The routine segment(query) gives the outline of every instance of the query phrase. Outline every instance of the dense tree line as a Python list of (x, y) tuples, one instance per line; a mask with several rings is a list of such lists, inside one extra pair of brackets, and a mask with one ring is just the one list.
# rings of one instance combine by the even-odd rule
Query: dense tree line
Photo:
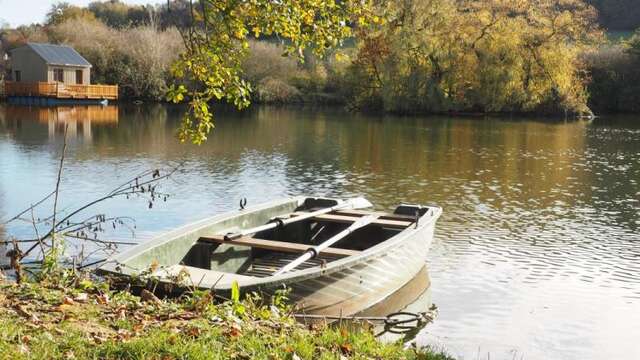
[[(613, 29), (631, 26), (640, 6), (630, 5), (631, 0), (589, 0), (599, 9), (599, 13), (580, 0), (530, 0), (522, 1), (498, 0), (401, 0), (390, 2), (377, 2), (375, 20), (368, 27), (353, 23), (353, 39), (320, 57), (307, 50), (296, 56), (283, 56), (290, 44), (280, 41), (274, 33), (248, 36), (248, 51), (238, 52), (241, 78), (252, 85), (251, 97), (253, 101), (285, 103), (298, 102), (342, 102), (353, 108), (374, 109), (397, 112), (511, 112), (586, 113), (589, 107), (597, 111), (639, 111), (640, 57), (640, 35), (624, 43), (607, 44), (599, 28), (598, 20)], [(5, 51), (29, 41), (65, 43), (73, 46), (94, 64), (93, 77), (95, 82), (120, 84), (124, 97), (162, 99), (174, 78), (169, 68), (184, 48), (180, 31), (198, 24), (203, 15), (186, 0), (172, 0), (156, 5), (130, 5), (118, 0), (93, 1), (85, 8), (62, 3), (53, 5), (44, 23), (2, 30), (0, 36)]]
[[(130, 5), (118, 0), (109, 0), (107, 1), (95, 1), (89, 4), (88, 9), (93, 15), (111, 27), (118, 28), (141, 25), (146, 23), (150, 15), (157, 17), (163, 26), (174, 25), (182, 20), (182, 25), (187, 25), (190, 11), (188, 0), (171, 0), (169, 8), (165, 3), (161, 5)], [(598, 12), (598, 20), (603, 27), (610, 30), (634, 30), (640, 27), (640, 7), (637, 0), (584, 0), (589, 4), (594, 6)]]
[(593, 47), (601, 37), (596, 21), (595, 10), (578, 0), (538, 0), (534, 8), (529, 2), (456, 0), (407, 0), (387, 3), (382, 7), (386, 18), (385, 24), (364, 33), (348, 75), (352, 77), (352, 98), (368, 107), (374, 107), (397, 112), (514, 112), (579, 113), (588, 112), (585, 69), (578, 56), (585, 50)]
[(640, 5), (637, 0), (587, 0), (587, 2), (594, 6), (599, 11), (599, 21), (606, 29), (613, 30), (632, 30), (640, 28)]
[(66, 2), (59, 2), (53, 5), (47, 15), (46, 24), (58, 24), (68, 19), (72, 18), (97, 19), (109, 27), (117, 29), (147, 25), (153, 23), (162, 29), (170, 27), (184, 27), (190, 24), (190, 14), (191, 6), (189, 0), (172, 0), (161, 3), (157, 5), (138, 5), (128, 4), (120, 0), (115, 0), (99, 1), (92, 1), (86, 8), (72, 5)]
[(620, 44), (611, 44), (603, 46), (596, 50), (585, 54), (584, 58), (590, 72), (591, 77), (589, 85), (590, 105), (595, 112), (602, 113), (631, 112), (640, 112), (640, 31), (627, 42)]

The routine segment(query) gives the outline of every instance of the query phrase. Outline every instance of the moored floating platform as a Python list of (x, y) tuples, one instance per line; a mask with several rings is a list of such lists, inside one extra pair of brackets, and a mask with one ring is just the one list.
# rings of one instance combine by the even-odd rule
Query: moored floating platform
[(109, 100), (118, 100), (118, 85), (99, 85), (67, 84), (56, 82), (21, 82), (5, 81), (0, 92), (7, 99), (9, 103), (21, 105), (37, 105), (44, 106), (65, 105), (88, 104), (94, 104), (107, 105)]
[(14, 105), (39, 106), (77, 105), (103, 105), (105, 106), (109, 104), (109, 99), (83, 99), (61, 98), (35, 96), (7, 96), (7, 103)]

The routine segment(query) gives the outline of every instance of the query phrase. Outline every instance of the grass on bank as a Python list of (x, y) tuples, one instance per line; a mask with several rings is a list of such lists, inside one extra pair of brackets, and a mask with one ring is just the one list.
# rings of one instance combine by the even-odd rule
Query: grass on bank
[(370, 330), (357, 330), (319, 325), (310, 326), (297, 323), (288, 313), (280, 298), (268, 305), (255, 298), (249, 298), (240, 302), (213, 303), (210, 292), (195, 293), (173, 300), (160, 300), (147, 293), (144, 299), (126, 292), (109, 291), (106, 285), (84, 280), (69, 288), (36, 283), (12, 284), (0, 282), (0, 358), (15, 359), (89, 358), (112, 359), (119, 358), (142, 359), (362, 359), (424, 359), (445, 360), (450, 359), (446, 354), (404, 347), (402, 343), (384, 344), (377, 341)]

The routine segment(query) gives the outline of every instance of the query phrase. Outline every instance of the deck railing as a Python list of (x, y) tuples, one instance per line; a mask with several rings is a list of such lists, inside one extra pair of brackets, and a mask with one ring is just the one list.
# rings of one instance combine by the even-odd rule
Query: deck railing
[(59, 83), (37, 82), (18, 82), (6, 81), (4, 87), (4, 92), (6, 96), (20, 96), (43, 97), (49, 97), (65, 99), (103, 99), (114, 100), (118, 98), (118, 85), (80, 85)]

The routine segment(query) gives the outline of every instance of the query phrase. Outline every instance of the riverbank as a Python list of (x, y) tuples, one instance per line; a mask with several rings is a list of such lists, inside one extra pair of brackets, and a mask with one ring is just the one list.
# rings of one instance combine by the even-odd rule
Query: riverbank
[(371, 332), (365, 329), (358, 330), (324, 326), (306, 326), (296, 322), (280, 298), (268, 305), (252, 298), (239, 302), (214, 303), (210, 292), (193, 293), (173, 300), (161, 300), (148, 293), (141, 298), (126, 292), (110, 291), (107, 284), (84, 279), (74, 281), (74, 286), (66, 287), (32, 283), (18, 285), (0, 281), (0, 351), (7, 358), (19, 359), (24, 358), (104, 358), (159, 359), (189, 358), (194, 359), (319, 359), (367, 358), (388, 359), (427, 359), (446, 360), (451, 358), (443, 353), (405, 348), (402, 343), (384, 344), (377, 341)]

